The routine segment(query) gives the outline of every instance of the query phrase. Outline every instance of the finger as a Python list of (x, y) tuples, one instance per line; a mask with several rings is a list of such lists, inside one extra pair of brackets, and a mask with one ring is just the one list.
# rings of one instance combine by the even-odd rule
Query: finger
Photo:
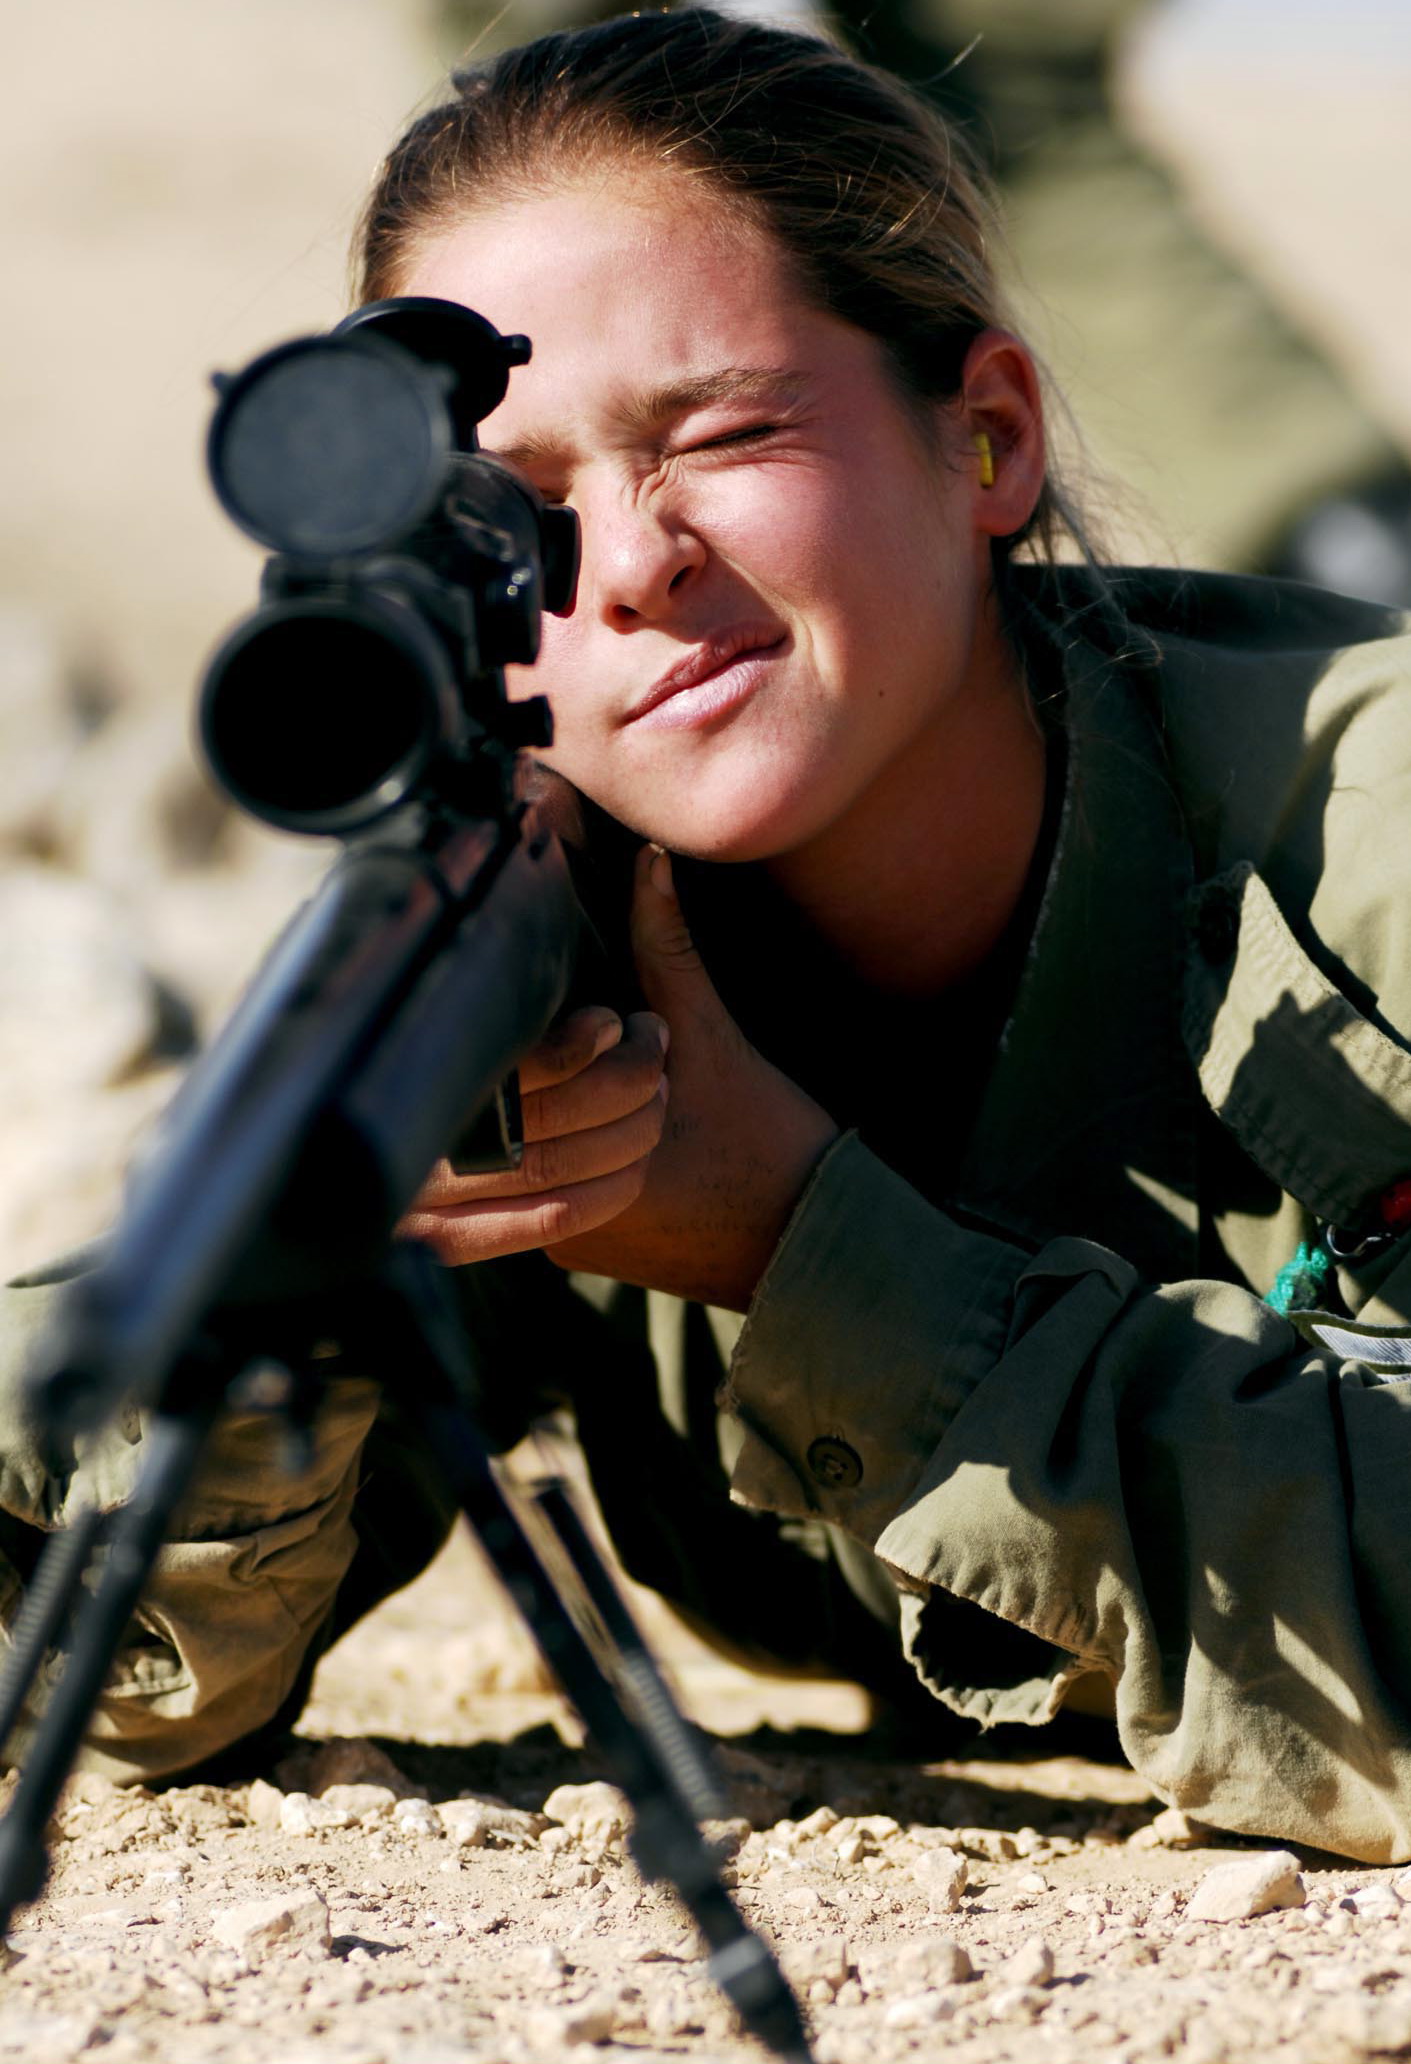
[(669, 1022), (679, 1024), (686, 1019), (730, 1021), (698, 953), (675, 891), (669, 855), (648, 845), (637, 855), (631, 916), (631, 939), (639, 978), (646, 1001)]
[(439, 1162), (416, 1199), (414, 1209), (447, 1213), (476, 1208), (488, 1201), (551, 1192), (612, 1173), (650, 1153), (661, 1137), (668, 1091), (666, 1078), (661, 1075), (648, 1102), (609, 1122), (569, 1133), (556, 1133), (540, 1141), (526, 1142), (518, 1166), (457, 1175), (446, 1161)]
[(573, 1078), (619, 1042), (624, 1029), (618, 1013), (603, 1005), (581, 1007), (553, 1026), (519, 1062), (521, 1094)]
[(591, 1066), (553, 1084), (522, 1095), (522, 1121), (525, 1140), (537, 1140), (606, 1123), (646, 1106), (655, 1094), (661, 1078), (669, 1037), (665, 1021), (652, 1012), (641, 1012), (628, 1017), (616, 1043), (608, 1046)]
[(556, 1244), (599, 1227), (634, 1203), (645, 1183), (649, 1156), (630, 1166), (570, 1187), (533, 1196), (493, 1200), (456, 1212), (415, 1212), (407, 1216), (400, 1229), (404, 1236), (424, 1242), (446, 1265), (461, 1265)]

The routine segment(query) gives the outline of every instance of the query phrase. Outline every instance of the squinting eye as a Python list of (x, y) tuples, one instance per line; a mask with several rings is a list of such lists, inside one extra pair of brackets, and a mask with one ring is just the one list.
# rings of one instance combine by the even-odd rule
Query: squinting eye
[(775, 433), (778, 427), (770, 422), (734, 430), (706, 440), (690, 448), (696, 451), (708, 451), (765, 439)]

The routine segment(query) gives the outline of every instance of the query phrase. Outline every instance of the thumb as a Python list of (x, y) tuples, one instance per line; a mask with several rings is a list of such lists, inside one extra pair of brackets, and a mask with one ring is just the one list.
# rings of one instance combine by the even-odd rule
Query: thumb
[(637, 857), (631, 921), (632, 944), (644, 1000), (675, 1029), (684, 1014), (706, 1017), (724, 1015), (724, 1010), (695, 945), (675, 891), (669, 855), (657, 847), (645, 845)]

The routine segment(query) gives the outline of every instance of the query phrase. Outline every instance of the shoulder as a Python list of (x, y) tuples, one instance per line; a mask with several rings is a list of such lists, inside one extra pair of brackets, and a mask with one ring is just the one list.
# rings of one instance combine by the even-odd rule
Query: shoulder
[[(1198, 882), (1241, 868), (1256, 870), (1300, 945), (1329, 980), (1401, 1038), (1411, 1032), (1411, 635), (1411, 615), (1290, 581), (1152, 569), (1115, 569), (1107, 578), (1116, 622), (1126, 628), (1127, 651), (1117, 657), (1124, 690), (1146, 699), (1188, 834)], [(1083, 604), (1085, 571), (1063, 568), (1055, 591), (1060, 611), (1071, 597)]]

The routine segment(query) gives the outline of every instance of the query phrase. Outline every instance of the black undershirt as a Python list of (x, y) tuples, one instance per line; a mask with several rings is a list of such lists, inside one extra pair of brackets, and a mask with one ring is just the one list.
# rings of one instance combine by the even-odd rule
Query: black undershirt
[[(842, 1129), (856, 1128), (881, 1159), (932, 1199), (948, 1188), (1012, 1007), (1054, 852), (1064, 790), (1066, 751), (1055, 699), (1042, 703), (1047, 743), (1044, 812), (1024, 886), (1001, 938), (979, 967), (932, 998), (882, 997), (836, 960), (758, 864), (734, 866), (675, 859), (674, 877), (692, 935), (725, 1005), (751, 1044), (819, 1103)], [(622, 909), (638, 839), (589, 810), (591, 874), (580, 881), (609, 945), (609, 963), (624, 968), (625, 932), (604, 913), (605, 903)], [(579, 988), (578, 1001), (613, 1001), (626, 1010), (641, 1007), (620, 971), (607, 997)]]

